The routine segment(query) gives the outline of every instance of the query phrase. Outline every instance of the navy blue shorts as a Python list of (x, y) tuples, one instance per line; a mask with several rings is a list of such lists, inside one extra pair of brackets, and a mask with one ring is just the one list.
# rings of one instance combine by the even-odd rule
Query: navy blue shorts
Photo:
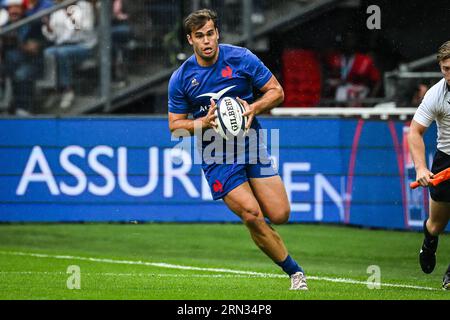
[(278, 173), (274, 167), (272, 162), (265, 164), (259, 162), (256, 164), (217, 164), (210, 166), (209, 165), (207, 170), (204, 170), (205, 176), (211, 189), (211, 192), (214, 200), (218, 200), (223, 198), (231, 191), (242, 184), (254, 178), (265, 178), (278, 175)]
[[(435, 187), (430, 187), (430, 195), (433, 200), (437, 202), (450, 202), (450, 179), (449, 181), (445, 181)], [(445, 169), (450, 167), (450, 156), (443, 152), (438, 149), (435, 154), (431, 171), (434, 175), (441, 171)]]

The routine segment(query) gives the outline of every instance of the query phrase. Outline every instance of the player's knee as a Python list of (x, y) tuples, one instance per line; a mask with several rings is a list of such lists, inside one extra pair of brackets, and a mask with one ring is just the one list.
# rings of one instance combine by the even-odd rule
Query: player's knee
[(251, 228), (257, 226), (261, 219), (259, 210), (256, 208), (248, 207), (250, 208), (246, 208), (242, 211), (241, 216), (243, 222), (246, 226)]
[(277, 216), (276, 216), (269, 220), (274, 224), (277, 225), (281, 225), (287, 223), (289, 219), (289, 214), (285, 215), (285, 214)]
[(444, 230), (446, 226), (446, 225), (436, 222), (432, 222), (430, 221), (427, 225), (427, 229), (429, 233), (433, 235), (437, 235), (441, 234)]
[(279, 225), (287, 223), (289, 221), (290, 213), (290, 208), (288, 207), (284, 207), (286, 208), (281, 208), (277, 210), (275, 214), (270, 218), (271, 223), (276, 224), (274, 225)]

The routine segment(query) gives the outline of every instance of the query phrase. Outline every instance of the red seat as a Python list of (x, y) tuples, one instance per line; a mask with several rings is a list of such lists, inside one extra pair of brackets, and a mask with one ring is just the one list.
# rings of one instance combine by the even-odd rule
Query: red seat
[(321, 96), (321, 71), (319, 59), (317, 53), (311, 50), (295, 49), (286, 49), (283, 53), (282, 58), (283, 68), (282, 66), (283, 86), (285, 94), (285, 100), (282, 106), (289, 107), (311, 107), (316, 106), (319, 104)]

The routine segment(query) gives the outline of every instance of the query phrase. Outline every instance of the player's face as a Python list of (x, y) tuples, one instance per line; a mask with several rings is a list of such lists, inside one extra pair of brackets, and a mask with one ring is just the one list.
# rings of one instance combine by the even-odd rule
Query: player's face
[(444, 60), (440, 62), (441, 71), (443, 74), (446, 80), (448, 85), (450, 85), (450, 58), (445, 60)]
[(209, 65), (213, 64), (216, 60), (218, 56), (218, 46), (219, 34), (217, 28), (215, 28), (213, 20), (209, 20), (203, 27), (195, 31), (191, 32), (191, 34), (187, 36), (189, 43), (193, 46), (194, 52), (198, 59), (200, 64)]

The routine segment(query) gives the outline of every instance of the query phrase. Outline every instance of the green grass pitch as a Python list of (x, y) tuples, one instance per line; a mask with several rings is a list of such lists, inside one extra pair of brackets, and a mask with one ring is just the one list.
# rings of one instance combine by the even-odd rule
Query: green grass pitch
[[(450, 299), (450, 292), (441, 289), (441, 281), (450, 259), (448, 236), (441, 236), (436, 270), (430, 275), (423, 274), (418, 264), (418, 252), (422, 239), (422, 233), (369, 230), (345, 227), (317, 225), (288, 225), (275, 227), (284, 239), (290, 253), (305, 269), (308, 277), (309, 292), (288, 290), (290, 283), (281, 270), (256, 248), (244, 226), (239, 224), (14, 224), (0, 225), (0, 299), (121, 299), (196, 300), (249, 299), (254, 300), (277, 299)], [(381, 288), (369, 289), (366, 282), (371, 275), (366, 271), (370, 265), (377, 265), (381, 271)], [(70, 276), (66, 271), (72, 264), (80, 267), (80, 289), (71, 290), (66, 287)]]

